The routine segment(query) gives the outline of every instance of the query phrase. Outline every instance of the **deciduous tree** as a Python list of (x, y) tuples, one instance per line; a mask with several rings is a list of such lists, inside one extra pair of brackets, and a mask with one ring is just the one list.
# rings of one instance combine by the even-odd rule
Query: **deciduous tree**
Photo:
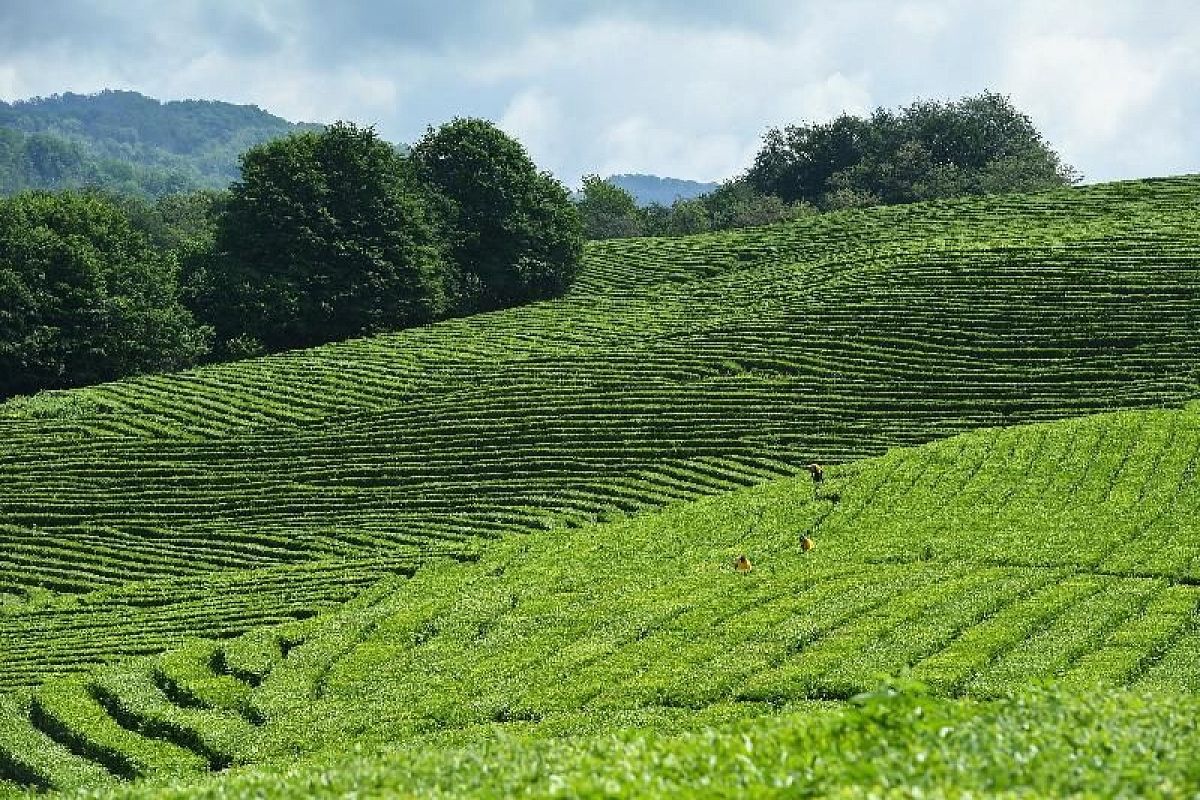
[(902, 203), (936, 198), (1010, 191), (1032, 191), (1076, 183), (1078, 176), (1048, 145), (1029, 117), (1017, 110), (1006, 96), (987, 92), (952, 102), (920, 101), (896, 112), (878, 108), (868, 119), (844, 115), (828, 123), (797, 125), (769, 131), (745, 181), (758, 193), (777, 196), (788, 202), (802, 200), (830, 209), (875, 203)]
[(94, 383), (138, 372), (176, 369), (192, 364), (207, 351), (207, 332), (179, 302), (178, 266), (172, 254), (157, 252), (142, 234), (133, 229), (123, 211), (96, 195), (74, 192), (55, 193), (33, 192), (0, 201), (0, 396)]
[(445, 262), (426, 200), (401, 155), (371, 129), (340, 122), (320, 132), (301, 133), (254, 147), (242, 157), (242, 179), (233, 185), (218, 220), (214, 257), (205, 268), (197, 301), (202, 317), (211, 320), (230, 355), (254, 352), (256, 341), (268, 350), (302, 347), (427, 322), (439, 316), (446, 307)]
[(494, 125), (482, 119), (456, 119), (430, 131), (412, 148), (412, 159), (419, 178), (440, 198), (443, 227), (455, 267), (456, 307), (460, 313), (490, 310), (554, 296), (567, 289), (580, 268), (583, 236), (580, 216), (565, 187), (548, 173), (539, 172), (521, 145)]

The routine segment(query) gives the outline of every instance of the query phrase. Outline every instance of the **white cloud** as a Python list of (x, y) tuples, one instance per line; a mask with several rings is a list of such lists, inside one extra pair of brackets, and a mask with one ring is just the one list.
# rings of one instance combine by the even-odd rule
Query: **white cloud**
[(164, 99), (204, 97), (254, 104), (292, 119), (376, 122), (383, 135), (410, 142), (428, 125), (466, 115), (490, 117), (523, 140), (536, 161), (572, 184), (584, 173), (644, 171), (698, 179), (728, 178), (749, 164), (766, 127), (909, 103), (917, 97), (946, 99), (990, 89), (1010, 93), (1071, 162), (1093, 179), (1200, 169), (1200, 101), (1193, 89), (1200, 80), (1200, 9), (1187, 0), (903, 0), (845, 0), (837, 3), (746, 0), (734, 6), (715, 0), (614, 0), (608, 4), (524, 1), (501, 12), (476, 0), (403, 3), (290, 4), (268, 0), (251, 3), (90, 4), (81, 0), (5, 0), (0, 3), (0, 98), (127, 87)]
[(866, 75), (848, 77), (838, 71), (827, 77), (809, 82), (783, 92), (777, 102), (775, 118), (769, 121), (773, 126), (797, 122), (802, 120), (821, 121), (832, 119), (844, 112), (855, 114), (865, 114), (871, 111), (871, 96)]
[(0, 98), (5, 97), (15, 97), (19, 96), (18, 72), (14, 66), (10, 65), (6, 66), (0, 66)]
[(559, 102), (541, 89), (535, 87), (520, 92), (507, 106), (497, 123), (501, 129), (518, 139), (538, 162), (561, 159), (566, 145)]
[(661, 125), (640, 117), (630, 117), (609, 126), (600, 133), (598, 151), (601, 158), (595, 171), (602, 175), (643, 172), (664, 174), (697, 176), (702, 180), (725, 178), (732, 175), (744, 165), (747, 154), (745, 144), (739, 137), (729, 134), (716, 133), (699, 136)]
[(924, 38), (932, 37), (946, 30), (950, 22), (945, 3), (926, 2), (905, 2), (898, 5), (894, 12), (894, 19), (901, 29), (907, 33)]
[(1199, 108), (1191, 89), (1200, 79), (1200, 31), (1195, 14), (1177, 16), (1173, 25), (1148, 36), (1124, 3), (1100, 5), (1075, 1), (1041, 4), (1018, 17), (1002, 73), (1002, 84), (1020, 108), (1027, 110), (1069, 162), (1082, 169), (1091, 181), (1200, 170), (1196, 157), (1200, 136), (1196, 134)]
[(1066, 35), (1034, 37), (1021, 42), (1014, 48), (1005, 82), (1011, 89), (1017, 101), (1038, 117), (1054, 116), (1058, 126), (1071, 131), (1071, 135), (1080, 141), (1106, 143), (1121, 135), (1124, 129), (1152, 102), (1165, 74), (1164, 65), (1150, 54), (1136, 52), (1124, 42), (1111, 38), (1083, 38)]
[[(844, 110), (867, 110), (870, 99), (863, 75), (848, 76), (820, 65), (817, 45), (802, 32), (779, 37), (737, 30), (680, 27), (665, 31), (649, 23), (626, 19), (592, 21), (554, 39), (533, 38), (508, 50), (472, 62), (461, 73), (465, 80), (494, 90), (536, 81), (536, 89), (520, 89), (504, 111), (502, 122), (508, 129), (528, 131), (530, 152), (573, 184), (582, 172), (654, 172), (706, 180), (723, 179), (738, 173), (750, 162), (764, 127), (807, 119), (827, 119)], [(551, 144), (546, 135), (552, 127), (561, 144)]]

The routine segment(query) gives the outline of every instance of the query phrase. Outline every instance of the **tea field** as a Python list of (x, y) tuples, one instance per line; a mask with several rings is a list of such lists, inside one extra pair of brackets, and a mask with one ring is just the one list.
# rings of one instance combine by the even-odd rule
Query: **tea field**
[[(828, 214), (778, 226), (684, 238), (593, 243), (579, 284), (561, 299), (320, 348), (9, 401), (0, 412), (0, 793), (44, 789), (233, 794), (371, 792), (374, 779), (417, 794), (455, 793), (447, 769), (483, 795), (645, 793), (805, 786), (815, 794), (889, 784), (882, 762), (856, 782), (839, 762), (787, 754), (844, 737), (868, 748), (881, 717), (951, 721), (900, 727), (894, 753), (951, 753), (938, 730), (968, 731), (979, 758), (928, 770), (930, 792), (956, 785), (987, 793), (1013, 772), (995, 753), (1015, 739), (1068, 756), (1017, 732), (1026, 713), (1061, 731), (1067, 718), (1120, 720), (1096, 752), (1143, 740), (1145, 774), (1195, 786), (1196, 774), (1162, 767), (1196, 740), (1185, 713), (1200, 688), (1200, 483), (1200, 349), (1200, 178), (1188, 177)], [(1091, 761), (1074, 772), (1048, 766), (1031, 791), (1105, 791), (1113, 776)], [(738, 762), (732, 773), (694, 762), (711, 748)], [(831, 465), (818, 495), (802, 467), (812, 460)], [(771, 763), (735, 752), (748, 735)], [(737, 575), (731, 561), (744, 551), (755, 569)], [(1151, 738), (1139, 733), (1156, 714), (1165, 720)]]
[[(12, 401), (0, 411), (0, 645), (0, 691), (116, 657), (153, 652), (194, 633), (228, 636), (268, 622), (325, 611), (396, 565), (403, 572), (431, 556), (475, 557), (482, 544), (509, 533), (576, 525), (786, 476), (808, 461), (841, 462), (975, 428), (1119, 409), (1174, 405), (1195, 394), (1200, 354), (1192, 345), (1200, 322), (1198, 179), (1184, 178), (826, 215), (783, 226), (682, 239), (623, 241), (592, 246), (580, 285), (564, 299), (311, 350)], [(255, 584), (260, 570), (284, 570), (287, 592), (228, 591), (227, 586)], [(127, 606), (133, 626), (105, 635), (114, 607)]]
[[(632, 793), (698, 790), (712, 780), (728, 792), (793, 788), (818, 793), (897, 780), (938, 790), (1009, 785), (1057, 793), (1137, 785), (1151, 795), (1169, 777), (1179, 789), (1200, 786), (1193, 759), (1172, 760), (1200, 741), (1200, 640), (1200, 406), (1182, 410), (1122, 412), (1041, 424), (982, 430), (830, 469), (819, 490), (803, 475), (612, 522), (533, 533), (493, 542), (474, 563), (444, 559), (379, 584), (330, 615), (261, 630), (227, 641), (199, 641), (156, 658), (131, 661), (13, 695), (0, 734), (0, 761), (9, 779), (43, 787), (111, 786), (116, 793), (203, 792), (216, 796), (381, 790), (548, 794), (564, 779), (562, 791), (603, 794), (610, 783)], [(857, 772), (845, 758), (845, 746), (889, 755)], [(919, 753), (932, 760), (929, 769), (887, 767)], [(1034, 765), (1018, 769), (1009, 756), (1019, 741)], [(744, 552), (754, 568), (740, 575), (731, 562)], [(148, 781), (122, 790), (118, 783), (136, 776)], [(802, 533), (817, 543), (808, 553), (799, 546)]]

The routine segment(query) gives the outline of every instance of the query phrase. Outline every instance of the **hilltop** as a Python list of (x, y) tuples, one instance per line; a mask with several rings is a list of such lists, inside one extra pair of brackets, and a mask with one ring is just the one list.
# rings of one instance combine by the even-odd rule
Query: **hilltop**
[(253, 145), (301, 130), (321, 128), (313, 123), (292, 123), (254, 106), (203, 100), (161, 101), (130, 91), (106, 90), (89, 96), (71, 93), (0, 104), (0, 193), (9, 194), (25, 189), (54, 189), (96, 185), (122, 193), (154, 197), (176, 192), (207, 188), (222, 189), (238, 177), (238, 156)]

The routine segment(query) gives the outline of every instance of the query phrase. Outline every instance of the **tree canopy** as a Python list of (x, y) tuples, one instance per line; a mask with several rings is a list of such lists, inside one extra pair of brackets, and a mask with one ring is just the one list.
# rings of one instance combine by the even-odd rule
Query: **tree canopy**
[(1007, 191), (1029, 191), (1068, 185), (1079, 179), (1071, 167), (1064, 165), (1026, 115), (1018, 111), (1006, 96), (988, 92), (951, 102), (920, 101), (895, 112), (878, 108), (868, 119), (844, 114), (830, 122), (788, 126), (770, 130), (744, 181), (759, 194), (776, 196), (787, 202), (803, 201), (825, 208), (910, 202), (936, 198)]
[(587, 238), (593, 240), (641, 236), (646, 226), (642, 211), (631, 193), (612, 182), (593, 174), (583, 176), (581, 190), (577, 203)]
[(134, 230), (122, 210), (93, 194), (34, 192), (0, 201), (0, 397), (47, 388), (61, 388), (103, 381), (131, 373), (175, 369), (192, 364), (207, 350), (207, 332), (179, 302), (178, 267), (172, 255), (157, 251), (142, 234)]
[(340, 122), (323, 131), (301, 133), (252, 148), (242, 158), (242, 179), (233, 185), (218, 217), (214, 254), (196, 280), (198, 313), (213, 324), (229, 355), (305, 346), (427, 322), (446, 309), (445, 263), (427, 203), (401, 155), (371, 129)]
[[(151, 198), (110, 188), (22, 193), (0, 203), (0, 396), (97, 382), (137, 372), (176, 369), (209, 359), (225, 360), (404, 328), (460, 313), (495, 309), (556, 295), (568, 286), (579, 268), (582, 248), (581, 218), (562, 184), (535, 168), (520, 144), (482, 120), (457, 120), (427, 134), (415, 158), (380, 139), (373, 129), (346, 123), (297, 133), (252, 147), (241, 158), (241, 178), (226, 192), (203, 190)], [(70, 142), (63, 150), (46, 149), (44, 161), (63, 169), (82, 162), (58, 155), (84, 152)], [(0, 135), (0, 148), (46, 134)]]
[(456, 119), (428, 132), (412, 149), (413, 168), (421, 181), (438, 197), (443, 229), (454, 265), (455, 307), (461, 313), (491, 310), (554, 296), (568, 288), (581, 264), (583, 236), (581, 218), (565, 187), (548, 173), (539, 172), (521, 145), (494, 125), (482, 119)]
[[(1077, 179), (1026, 117), (1001, 95), (988, 93), (951, 102), (920, 101), (905, 108), (771, 130), (748, 172), (698, 197), (641, 208), (627, 190), (589, 174), (576, 203), (556, 178), (538, 169), (521, 145), (485, 119), (457, 119), (428, 131), (408, 154), (381, 140), (373, 129), (342, 123), (302, 131), (255, 108), (216, 103), (161, 104), (133, 93), (107, 92), (91, 97), (72, 95), (0, 106), (0, 190), (75, 182), (99, 185), (103, 190), (21, 193), (0, 207), (0, 394), (94, 382), (134, 372), (181, 367), (203, 358), (223, 359), (300, 347), (422, 324), (453, 314), (488, 311), (559, 295), (581, 268), (583, 238), (678, 235), (772, 223), (823, 210), (1068, 185)], [(227, 191), (174, 192), (201, 173), (171, 171), (195, 158), (220, 174), (223, 149), (278, 131), (293, 133), (249, 148), (242, 157), (240, 179)]]

